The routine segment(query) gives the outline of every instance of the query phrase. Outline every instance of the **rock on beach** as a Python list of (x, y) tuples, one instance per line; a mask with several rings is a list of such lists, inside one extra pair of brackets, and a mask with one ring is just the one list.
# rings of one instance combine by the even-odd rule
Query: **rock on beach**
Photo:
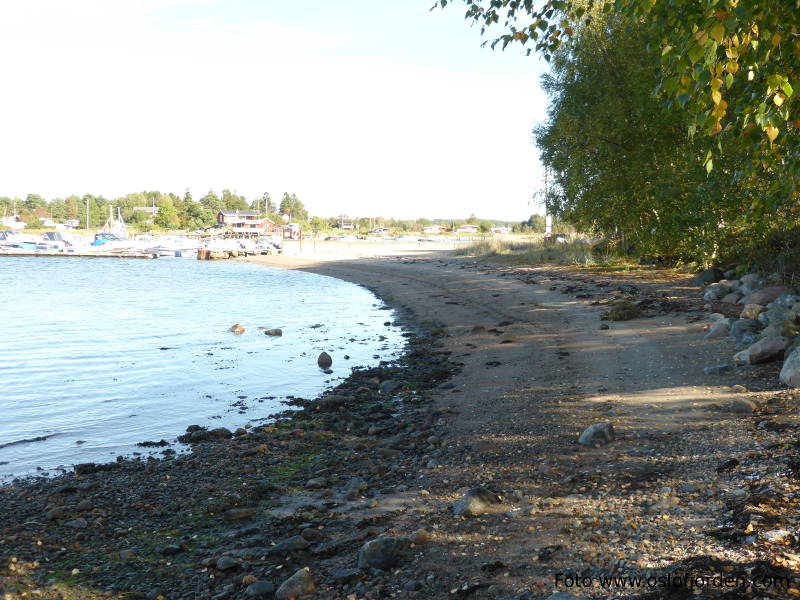
[(477, 516), (486, 513), (491, 505), (500, 503), (500, 499), (498, 495), (485, 487), (476, 487), (468, 491), (457, 501), (452, 506), (454, 514), (458, 516)]
[(309, 568), (305, 567), (295, 572), (290, 578), (283, 582), (276, 592), (274, 596), (276, 600), (298, 600), (309, 597), (314, 594), (316, 588), (312, 577)]
[(358, 567), (362, 569), (371, 568), (386, 570), (396, 566), (405, 556), (409, 547), (409, 540), (399, 537), (384, 537), (371, 540), (363, 545), (358, 552)]
[(786, 357), (779, 376), (780, 381), (786, 385), (792, 387), (796, 387), (800, 386), (800, 348), (796, 348)]
[(767, 337), (757, 342), (748, 348), (734, 355), (734, 362), (738, 364), (760, 364), (781, 357), (791, 341), (784, 337)]
[(585, 446), (602, 446), (608, 444), (616, 439), (614, 429), (612, 423), (596, 423), (583, 431), (578, 439), (578, 444)]

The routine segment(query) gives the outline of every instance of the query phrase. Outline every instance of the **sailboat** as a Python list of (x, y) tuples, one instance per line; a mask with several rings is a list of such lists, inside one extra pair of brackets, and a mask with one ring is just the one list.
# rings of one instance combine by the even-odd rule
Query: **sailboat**
[(114, 216), (114, 207), (109, 205), (109, 216), (100, 232), (96, 233), (92, 246), (99, 246), (108, 244), (109, 242), (126, 241), (128, 240), (127, 228), (121, 216), (121, 210), (117, 206), (117, 217)]

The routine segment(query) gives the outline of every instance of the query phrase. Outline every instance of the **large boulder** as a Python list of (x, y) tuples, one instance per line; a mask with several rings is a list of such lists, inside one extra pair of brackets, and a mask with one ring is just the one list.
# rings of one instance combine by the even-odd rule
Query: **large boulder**
[(797, 313), (788, 308), (773, 303), (773, 305), (765, 311), (758, 315), (758, 320), (766, 325), (787, 321), (793, 323), (797, 321)]
[(767, 310), (765, 306), (758, 304), (746, 304), (740, 314), (740, 319), (757, 319), (759, 315), (763, 312)]
[(739, 279), (730, 279), (726, 278), (719, 281), (722, 284), (727, 286), (733, 291), (738, 291), (741, 285)]
[(704, 337), (704, 339), (717, 339), (727, 337), (729, 336), (731, 328), (731, 324), (729, 319), (721, 319), (714, 322), (709, 329), (707, 334)]
[(749, 274), (742, 276), (739, 280), (740, 282), (739, 291), (744, 294), (748, 294), (751, 293), (760, 287), (762, 284), (761, 280), (759, 276), (755, 274)]
[(762, 339), (757, 342), (748, 348), (734, 355), (734, 361), (738, 364), (758, 364), (767, 362), (782, 357), (784, 352), (791, 340), (783, 337), (771, 337)]
[(732, 320), (726, 318), (713, 321), (707, 330), (704, 336), (704, 339), (717, 339), (729, 336)]
[(788, 321), (782, 321), (780, 322), (776, 322), (769, 325), (759, 334), (759, 338), (781, 337), (792, 338), (798, 333), (797, 325), (795, 323)]
[(749, 333), (754, 334), (760, 331), (764, 327), (758, 320), (743, 318), (741, 319), (735, 320), (730, 329), (730, 336), (737, 342), (741, 342), (744, 336)]
[(703, 295), (704, 300), (708, 302), (714, 302), (731, 293), (732, 289), (728, 285), (720, 283), (713, 283), (706, 288)]
[(691, 281), (691, 284), (701, 286), (719, 281), (723, 277), (723, 273), (719, 268), (712, 267), (701, 272), (694, 276)]
[(787, 292), (787, 293), (782, 294), (772, 303), (785, 308), (791, 308), (798, 302), (799, 298), (795, 295)]
[(785, 360), (779, 376), (781, 382), (790, 387), (800, 387), (800, 347), (797, 347), (791, 352)]
[(740, 300), (740, 304), (754, 304), (767, 305), (775, 300), (783, 294), (787, 292), (786, 288), (782, 286), (771, 286), (758, 290), (746, 295)]
[(720, 302), (730, 304), (737, 304), (742, 297), (741, 293), (735, 291), (723, 296), (720, 300)]

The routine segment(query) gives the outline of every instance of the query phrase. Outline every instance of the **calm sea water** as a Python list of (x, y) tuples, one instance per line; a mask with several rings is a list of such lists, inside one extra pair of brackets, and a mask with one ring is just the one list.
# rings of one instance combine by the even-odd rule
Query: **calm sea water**
[[(398, 327), (384, 325), (395, 318), (370, 291), (341, 280), (297, 271), (287, 271), (243, 263), (166, 259), (150, 260), (31, 258), (0, 257), (0, 478), (48, 472), (77, 463), (115, 460), (115, 456), (149, 451), (134, 445), (144, 440), (172, 440), (190, 425), (239, 427), (285, 408), (281, 401), (290, 395), (310, 398), (350, 374), (351, 367), (374, 365), (397, 356), (404, 342)], [(333, 375), (322, 373), (315, 360), (323, 349), (333, 356)], [(283, 329), (283, 337), (268, 337), (258, 327)], [(233, 335), (227, 329), (236, 322), (247, 328), (243, 335)]]

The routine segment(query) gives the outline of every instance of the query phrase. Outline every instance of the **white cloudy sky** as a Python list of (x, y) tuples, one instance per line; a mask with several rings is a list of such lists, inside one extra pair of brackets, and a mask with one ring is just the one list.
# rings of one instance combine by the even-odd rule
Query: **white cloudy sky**
[(313, 214), (330, 215), (417, 217), (467, 217), (471, 212), (485, 218), (522, 220), (537, 208), (528, 201), (539, 187), (540, 171), (530, 129), (544, 118), (545, 100), (539, 88), (540, 63), (517, 50), (495, 51), (480, 47), (480, 32), (463, 21), (463, 6), (430, 12), (430, 0), (0, 0), (0, 195), (23, 196), (31, 192), (50, 197), (89, 193), (111, 196), (151, 189), (181, 193), (188, 187), (196, 198), (210, 190), (232, 189), (251, 198), (267, 191), (276, 199), (285, 191), (296, 193)]

